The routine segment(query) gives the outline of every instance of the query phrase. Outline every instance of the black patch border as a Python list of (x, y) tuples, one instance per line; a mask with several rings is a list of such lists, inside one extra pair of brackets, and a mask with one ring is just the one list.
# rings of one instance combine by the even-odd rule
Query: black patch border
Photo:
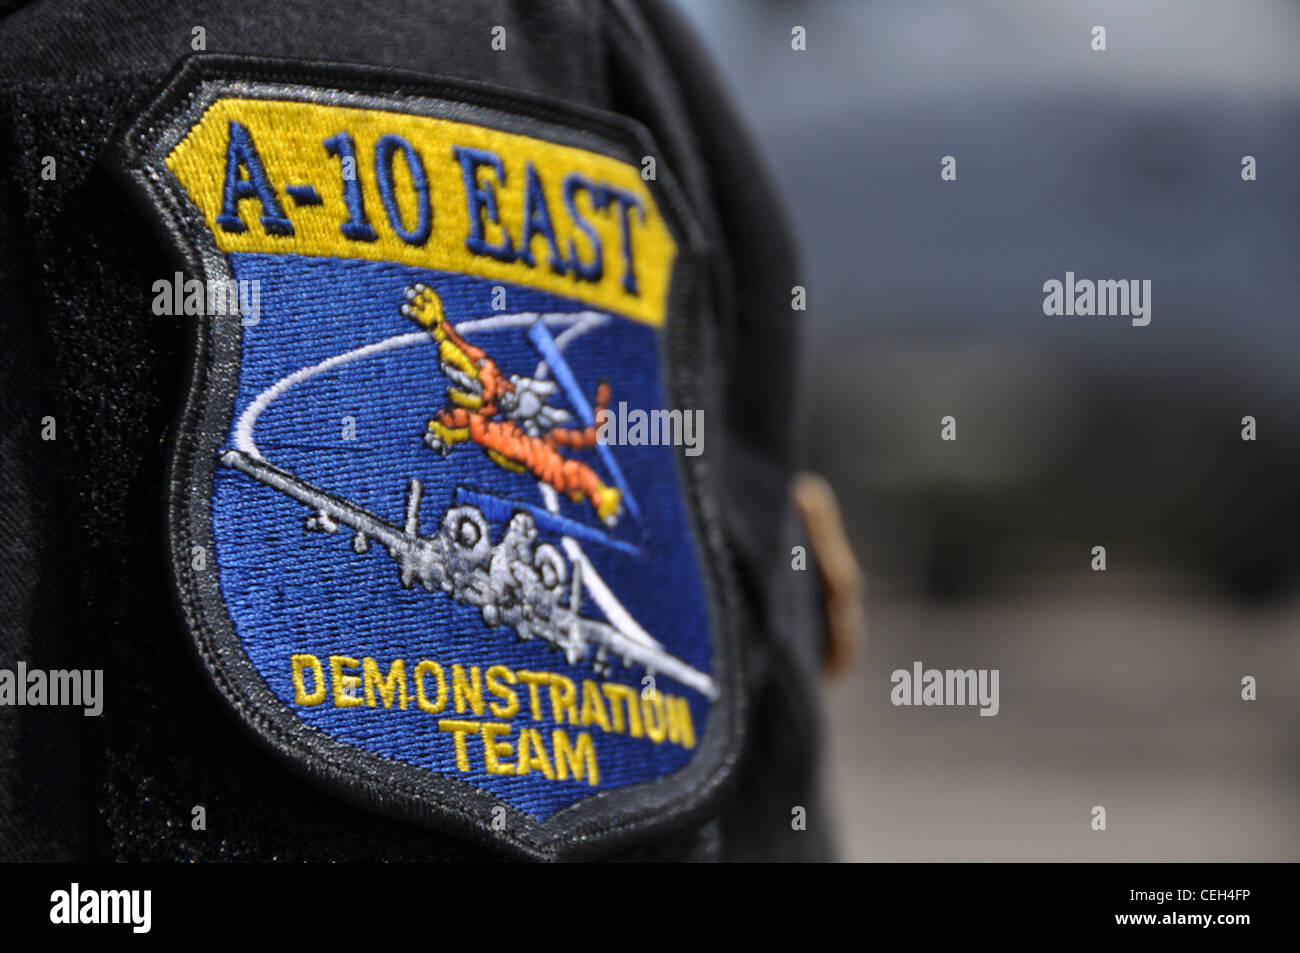
[[(542, 860), (586, 859), (629, 847), (706, 819), (733, 773), (743, 742), (744, 681), (739, 650), (740, 601), (718, 503), (718, 470), (697, 457), (674, 454), (704, 582), (718, 696), (689, 763), (671, 775), (594, 794), (540, 822), (472, 784), (342, 743), (306, 723), (275, 697), (243, 651), (221, 596), (214, 557), (202, 571), (191, 568), (191, 547), (201, 545), (213, 554), (210, 505), (217, 454), (229, 428), (239, 365), (239, 318), (203, 316), (197, 320), (190, 340), (187, 394), (173, 431), (166, 478), (168, 546), (178, 602), (200, 662), (221, 697), (255, 738), (312, 781), (346, 800), (394, 818), (445, 830), (520, 858)], [(640, 166), (642, 156), (656, 156), (656, 179), (647, 183), (678, 246), (660, 345), (660, 370), (670, 406), (699, 407), (722, 420), (722, 394), (709, 369), (718, 367), (710, 315), (710, 248), (645, 127), (625, 117), (490, 84), (366, 66), (206, 54), (184, 59), (154, 100), (116, 142), (114, 170), (126, 179), (182, 264), (186, 277), (227, 278), (230, 273), (201, 216), (163, 160), (217, 98), (233, 95), (353, 106), (455, 119), (597, 152)], [(507, 811), (504, 830), (490, 827), (494, 808)]]

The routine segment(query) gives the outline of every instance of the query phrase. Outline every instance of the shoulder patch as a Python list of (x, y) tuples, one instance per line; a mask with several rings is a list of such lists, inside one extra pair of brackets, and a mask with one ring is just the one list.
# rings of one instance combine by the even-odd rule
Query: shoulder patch
[(191, 385), (171, 454), (171, 557), (181, 605), (202, 662), (221, 694), (256, 735), (314, 779), (377, 810), (461, 832), (533, 858), (578, 856), (653, 832), (705, 807), (738, 750), (739, 718), (732, 590), (701, 462), (709, 360), (698, 229), (643, 129), (619, 118), (487, 87), (346, 67), (203, 56), (187, 63), (125, 137), (122, 166), (172, 240), (186, 270), (156, 284), (155, 311), (195, 322)]

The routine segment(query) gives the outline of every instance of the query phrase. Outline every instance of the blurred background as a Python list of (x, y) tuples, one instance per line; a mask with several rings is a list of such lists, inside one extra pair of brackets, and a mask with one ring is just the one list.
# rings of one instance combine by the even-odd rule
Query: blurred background
[[(825, 768), (840, 857), (856, 860), (1300, 860), (1300, 253), (1300, 5), (1288, 0), (931, 0), (681, 0), (769, 160), (804, 248), (808, 295), (811, 464), (837, 488), (853, 544), (866, 570), (869, 641), (850, 675), (827, 692)], [(930, 668), (999, 668), (1001, 713), (980, 718), (975, 709), (892, 707), (890, 673), (920, 660)], [(1151, 280), (1151, 325), (1134, 328), (1125, 317), (1045, 317), (1042, 283), (1076, 277)], [(792, 26), (807, 28), (807, 52), (791, 51)], [(940, 440), (940, 418), (956, 417), (957, 441)], [(1092, 806), (1107, 808), (1107, 831), (1090, 830)], [(1244, 675), (1258, 678), (1258, 701), (1241, 700)], [(956, 181), (940, 181), (941, 157), (956, 157)], [(1244, 155), (1256, 157), (1258, 181), (1241, 180)], [(1107, 51), (1091, 50), (1093, 26), (1105, 26)], [(1106, 547), (1107, 571), (1093, 572), (1091, 549)], [(1257, 440), (1242, 441), (1242, 417), (1257, 419)]]

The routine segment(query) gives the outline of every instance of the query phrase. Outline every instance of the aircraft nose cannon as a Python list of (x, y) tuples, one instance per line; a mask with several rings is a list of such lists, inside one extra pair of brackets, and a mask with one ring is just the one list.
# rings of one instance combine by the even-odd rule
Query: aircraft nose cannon
[(480, 511), (470, 505), (450, 508), (444, 517), (442, 525), (442, 536), (447, 543), (454, 547), (458, 557), (474, 566), (482, 566), (490, 560), (492, 549), (489, 539), (489, 531), (487, 522)]
[(542, 544), (537, 549), (534, 555), (533, 566), (537, 573), (541, 585), (550, 593), (558, 597), (563, 594), (567, 579), (567, 573), (565, 560), (554, 546), (547, 544)]

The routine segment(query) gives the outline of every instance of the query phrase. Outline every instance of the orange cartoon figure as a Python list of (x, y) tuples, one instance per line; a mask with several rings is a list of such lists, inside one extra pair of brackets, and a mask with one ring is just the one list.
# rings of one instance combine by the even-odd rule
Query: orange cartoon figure
[[(621, 512), (620, 490), (604, 484), (589, 464), (563, 456), (560, 448), (590, 448), (597, 442), (596, 426), (577, 429), (561, 426), (571, 419), (569, 413), (546, 402), (557, 390), (555, 381), (512, 375), (507, 379), (485, 351), (465, 341), (445, 317), (438, 295), (426, 285), (418, 284), (406, 290), (408, 301), (400, 311), (428, 331), (438, 345), (441, 369), (452, 384), (447, 389), (450, 404), (429, 421), (423, 438), (429, 447), (445, 455), (467, 440), (480, 445), (495, 463), (514, 472), (528, 472), (576, 502), (588, 500), (603, 523), (614, 526)], [(609, 384), (603, 381), (598, 388), (594, 407), (597, 414), (609, 405)]]

